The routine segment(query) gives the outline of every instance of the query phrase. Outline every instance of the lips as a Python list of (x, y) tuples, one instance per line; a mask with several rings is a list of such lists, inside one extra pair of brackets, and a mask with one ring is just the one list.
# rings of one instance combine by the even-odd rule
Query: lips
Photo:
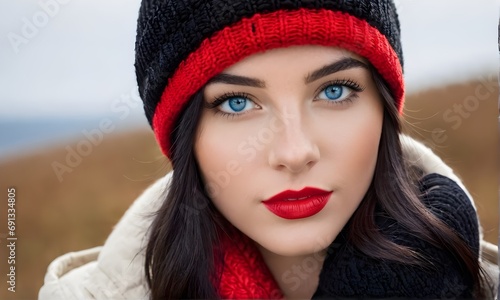
[(320, 212), (324, 208), (333, 192), (309, 187), (307, 187), (299, 191), (294, 191), (290, 190), (284, 191), (262, 202), (271, 212), (280, 217), (286, 219), (298, 219), (310, 217)]

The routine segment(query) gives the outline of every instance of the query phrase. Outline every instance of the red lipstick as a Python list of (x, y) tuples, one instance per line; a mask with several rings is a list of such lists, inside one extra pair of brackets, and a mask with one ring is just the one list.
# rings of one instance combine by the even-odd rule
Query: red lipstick
[(333, 192), (309, 187), (307, 187), (299, 191), (286, 190), (262, 202), (270, 211), (281, 218), (290, 219), (297, 219), (310, 217), (320, 212), (324, 208), (328, 201), (330, 196)]

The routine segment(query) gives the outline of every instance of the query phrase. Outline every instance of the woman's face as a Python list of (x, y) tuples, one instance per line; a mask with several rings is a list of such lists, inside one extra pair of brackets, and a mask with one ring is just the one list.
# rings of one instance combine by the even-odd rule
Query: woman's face
[(366, 192), (373, 177), (382, 127), (383, 105), (364, 59), (345, 50), (320, 46), (295, 46), (275, 49), (252, 55), (226, 69), (207, 84), (204, 93), (205, 104), (195, 142), (195, 154), (209, 195), (217, 208), (227, 220), (266, 250), (279, 255), (292, 256), (311, 254), (327, 247), (335, 238), (355, 211)]

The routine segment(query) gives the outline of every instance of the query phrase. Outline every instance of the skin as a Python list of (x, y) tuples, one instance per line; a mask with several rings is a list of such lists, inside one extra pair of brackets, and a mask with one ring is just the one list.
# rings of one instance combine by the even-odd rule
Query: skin
[[(373, 178), (382, 127), (383, 113), (382, 101), (363, 58), (340, 48), (307, 45), (275, 49), (252, 55), (229, 67), (204, 87), (204, 98), (207, 103), (203, 111), (195, 142), (195, 155), (208, 192), (214, 204), (224, 217), (256, 243), (274, 277), (287, 298), (310, 298), (318, 286), (318, 276), (328, 247), (345, 225), (363, 198)], [(289, 220), (278, 217), (267, 209), (261, 202), (285, 190), (300, 190), (306, 187), (314, 187), (333, 192), (323, 210), (308, 218)], [(215, 107), (209, 105), (226, 93), (243, 94), (246, 98), (238, 96), (243, 111), (236, 112), (227, 101)], [(345, 70), (315, 74), (316, 70), (340, 61), (351, 65)], [(333, 81), (337, 92), (342, 89), (340, 98), (334, 97), (323, 88)], [(343, 86), (346, 79), (355, 82), (362, 92)], [(234, 75), (247, 78), (243, 81), (227, 75)]]

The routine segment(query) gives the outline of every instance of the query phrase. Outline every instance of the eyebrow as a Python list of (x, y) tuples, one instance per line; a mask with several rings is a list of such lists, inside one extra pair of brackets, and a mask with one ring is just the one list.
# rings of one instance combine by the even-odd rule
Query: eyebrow
[(369, 69), (368, 65), (363, 62), (356, 59), (349, 57), (347, 57), (342, 59), (331, 64), (325, 66), (321, 68), (306, 76), (305, 83), (310, 83), (328, 75), (345, 70), (355, 68), (363, 68), (367, 70)]
[(252, 87), (265, 88), (265, 82), (261, 80), (253, 78), (242, 76), (223, 73), (221, 73), (211, 78), (207, 83), (207, 84), (214, 83), (223, 83), (237, 85), (249, 86)]
[[(369, 69), (368, 65), (358, 60), (353, 58), (347, 57), (335, 62), (325, 66), (309, 74), (305, 78), (305, 83), (307, 84), (317, 80), (328, 75), (345, 70), (355, 68), (360, 68)], [(254, 87), (261, 88), (265, 88), (266, 86), (265, 82), (259, 79), (236, 75), (229, 74), (225, 73), (220, 73), (209, 80), (206, 84), (217, 83), (221, 83)]]

